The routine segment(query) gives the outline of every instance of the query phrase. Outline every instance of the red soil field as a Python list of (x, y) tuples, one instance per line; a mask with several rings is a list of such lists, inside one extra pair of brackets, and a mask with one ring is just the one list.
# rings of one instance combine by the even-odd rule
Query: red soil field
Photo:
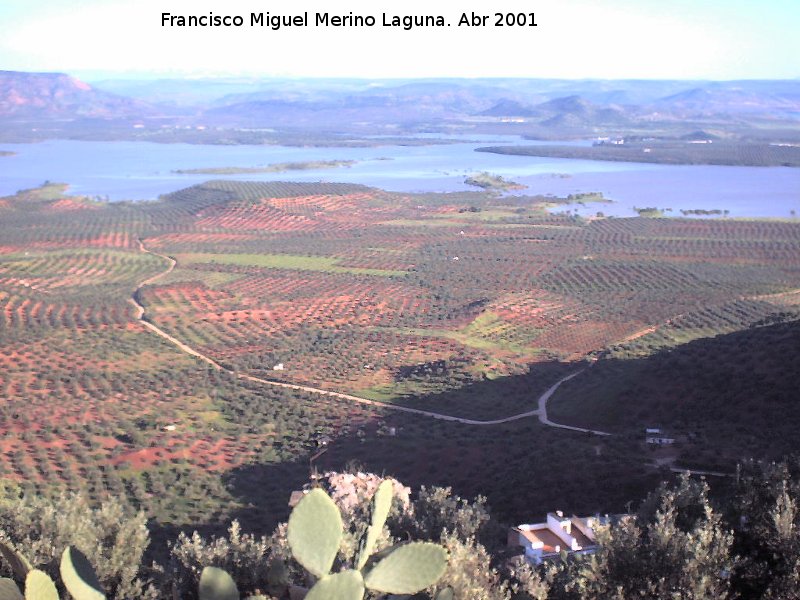
[(53, 210), (62, 211), (72, 211), (95, 210), (99, 210), (100, 207), (91, 205), (83, 201), (72, 199), (74, 198), (62, 198), (50, 204), (50, 208)]

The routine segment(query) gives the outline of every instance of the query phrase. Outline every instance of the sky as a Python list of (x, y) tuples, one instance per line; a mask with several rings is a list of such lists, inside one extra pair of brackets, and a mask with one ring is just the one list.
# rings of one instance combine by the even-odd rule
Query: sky
[[(57, 71), (91, 77), (163, 77), (248, 76), (369, 78), (496, 77), (628, 79), (788, 79), (800, 77), (800, 0), (496, 0), (491, 3), (462, 0), (458, 2), (346, 0), (0, 0), (0, 70)], [(383, 15), (442, 15), (452, 25), (441, 28), (306, 28), (172, 28), (161, 26), (161, 13), (167, 11), (176, 15), (244, 15), (248, 21), (251, 12), (292, 15), (308, 11), (313, 22), (314, 13), (374, 15), (380, 25)], [(528, 13), (533, 10), (538, 27), (457, 27), (461, 14)]]

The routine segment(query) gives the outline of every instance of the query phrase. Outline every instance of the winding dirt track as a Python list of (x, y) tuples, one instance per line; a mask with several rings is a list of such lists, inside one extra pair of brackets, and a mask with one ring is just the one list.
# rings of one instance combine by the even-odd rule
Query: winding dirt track
[(540, 422), (545, 425), (552, 427), (603, 436), (611, 436), (612, 434), (607, 432), (572, 426), (553, 422), (547, 417), (546, 406), (547, 402), (561, 384), (575, 377), (585, 371), (585, 368), (564, 377), (558, 381), (541, 395), (538, 400), (538, 410), (534, 412), (538, 414)]
[(216, 369), (233, 375), (241, 379), (261, 384), (331, 397), (348, 401), (431, 418), (470, 425), (487, 426), (504, 424), (533, 416), (537, 416), (542, 424), (552, 427), (605, 436), (612, 435), (604, 432), (555, 423), (548, 419), (546, 411), (547, 402), (561, 384), (582, 373), (586, 369), (581, 369), (566, 376), (556, 382), (538, 398), (538, 408), (533, 410), (494, 420), (475, 420), (372, 400), (349, 394), (326, 390), (310, 386), (273, 381), (235, 372), (222, 366), (211, 358), (203, 354), (164, 331), (145, 318), (145, 308), (138, 300), (138, 293), (144, 286), (149, 285), (173, 271), (176, 265), (175, 259), (147, 249), (141, 239), (137, 241), (141, 251), (163, 259), (168, 263), (168, 267), (163, 271), (139, 283), (130, 299), (137, 312), (137, 318), (145, 327), (185, 352), (207, 363)]

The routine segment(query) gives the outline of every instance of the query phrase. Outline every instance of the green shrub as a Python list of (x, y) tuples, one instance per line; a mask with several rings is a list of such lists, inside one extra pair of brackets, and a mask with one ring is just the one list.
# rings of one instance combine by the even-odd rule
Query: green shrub
[(59, 580), (59, 567), (64, 549), (73, 546), (83, 552), (93, 566), (101, 583), (109, 597), (121, 600), (136, 598), (156, 598), (156, 592), (146, 579), (143, 557), (150, 541), (144, 513), (136, 513), (116, 499), (105, 500), (96, 508), (91, 506), (84, 495), (72, 494), (51, 499), (29, 495), (0, 502), (0, 540), (8, 542), (35, 567), (42, 570), (55, 580)]
[(173, 592), (183, 599), (195, 597), (204, 567), (216, 567), (224, 570), (234, 578), (240, 591), (253, 591), (268, 588), (268, 559), (271, 553), (271, 544), (265, 536), (259, 538), (248, 534), (242, 534), (238, 521), (232, 521), (226, 537), (213, 537), (207, 541), (195, 531), (190, 537), (182, 532), (170, 550), (170, 561), (171, 585)]

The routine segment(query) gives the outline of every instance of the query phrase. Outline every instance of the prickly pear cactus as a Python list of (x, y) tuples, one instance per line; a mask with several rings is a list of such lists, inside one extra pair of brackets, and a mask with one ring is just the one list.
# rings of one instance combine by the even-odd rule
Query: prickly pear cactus
[(33, 569), (28, 572), (25, 581), (25, 600), (59, 600), (59, 596), (54, 582), (47, 574), (37, 569)]
[(454, 592), (451, 587), (447, 587), (443, 589), (436, 595), (435, 600), (454, 600)]
[(18, 552), (8, 543), (4, 542), (0, 542), (0, 554), (9, 566), (18, 580), (24, 580), (29, 571), (33, 568), (31, 564), (24, 555)]
[(222, 569), (208, 566), (204, 568), (201, 574), (198, 593), (200, 600), (239, 600), (240, 596), (236, 585), (232, 578), (227, 572)]
[(314, 489), (297, 504), (290, 517), (288, 527), (288, 541), (295, 559), (319, 579), (306, 596), (306, 600), (361, 600), (366, 589), (391, 594), (413, 594), (435, 583), (444, 572), (447, 562), (447, 554), (444, 548), (436, 544), (419, 542), (398, 545), (370, 558), (391, 507), (392, 483), (387, 480), (380, 485), (372, 499), (370, 524), (361, 543), (356, 569), (330, 574), (342, 539), (342, 520), (338, 508), (326, 493), (320, 489)]
[(357, 565), (357, 569), (362, 569), (366, 563), (367, 560), (374, 550), (376, 542), (379, 537), (388, 516), (391, 507), (392, 497), (393, 485), (391, 480), (384, 480), (378, 487), (371, 501), (371, 522), (361, 543)]
[(307, 493), (293, 510), (289, 519), (287, 536), (294, 558), (313, 575), (321, 578), (329, 573), (338, 552), (343, 535), (343, 524), (339, 510), (329, 496), (322, 489), (316, 488)]
[(9, 578), (0, 578), (0, 600), (25, 600), (14, 581)]
[(386, 593), (399, 594), (413, 594), (435, 583), (443, 575), (447, 561), (447, 555), (444, 548), (436, 544), (424, 542), (414, 542), (404, 545), (400, 545), (378, 562), (365, 576), (366, 587), (372, 590)]
[(60, 567), (61, 578), (70, 595), (76, 600), (106, 600), (104, 592), (92, 566), (84, 554), (72, 546), (68, 546), (63, 552)]
[(360, 600), (363, 598), (365, 587), (363, 578), (360, 572), (355, 570), (346, 570), (339, 573), (323, 577), (314, 585), (306, 596), (304, 600)]

